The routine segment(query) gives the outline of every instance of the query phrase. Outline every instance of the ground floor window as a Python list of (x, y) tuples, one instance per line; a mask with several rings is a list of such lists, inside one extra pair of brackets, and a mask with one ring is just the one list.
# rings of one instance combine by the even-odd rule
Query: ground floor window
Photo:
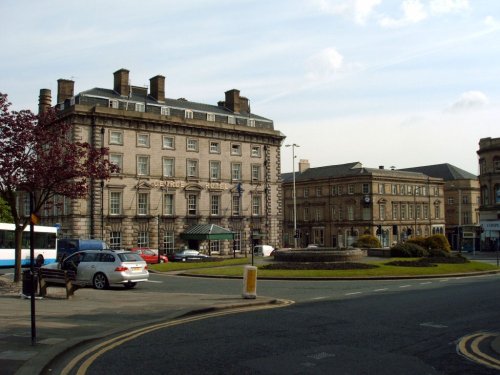
[(121, 232), (117, 231), (114, 231), (110, 232), (110, 237), (109, 244), (111, 249), (121, 249), (122, 247), (122, 243)]
[(218, 240), (212, 240), (214, 241), (210, 241), (210, 251), (211, 253), (215, 252), (219, 252), (220, 250), (220, 241)]
[(313, 243), (319, 245), (324, 245), (324, 228), (313, 228)]
[(149, 247), (149, 233), (145, 231), (142, 231), (138, 233), (137, 246), (140, 247)]
[(239, 231), (234, 231), (233, 249), (234, 251), (239, 252), (241, 251), (241, 237), (242, 239), (241, 232)]
[(163, 237), (163, 247), (167, 253), (171, 253), (174, 251), (175, 245), (175, 236), (173, 231), (168, 231), (170, 232), (165, 232), (165, 233)]

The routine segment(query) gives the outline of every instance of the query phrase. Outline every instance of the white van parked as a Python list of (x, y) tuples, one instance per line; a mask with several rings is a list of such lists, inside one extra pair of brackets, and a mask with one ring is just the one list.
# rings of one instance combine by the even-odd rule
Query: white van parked
[(275, 249), (270, 245), (255, 245), (253, 249), (254, 255), (261, 256), (270, 256), (273, 250)]

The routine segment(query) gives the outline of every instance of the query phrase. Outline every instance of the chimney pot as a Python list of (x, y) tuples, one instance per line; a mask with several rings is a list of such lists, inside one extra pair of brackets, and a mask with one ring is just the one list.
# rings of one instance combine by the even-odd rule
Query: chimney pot
[(165, 77), (160, 75), (158, 75), (150, 79), (150, 95), (158, 102), (164, 102), (165, 100)]
[(57, 103), (57, 104), (62, 103), (67, 99), (69, 99), (74, 96), (74, 81), (70, 80), (62, 79), (57, 80), (58, 84)]
[(129, 77), (129, 70), (125, 69), (120, 69), (114, 73), (114, 91), (116, 91), (119, 95), (124, 96), (128, 96), (130, 92)]
[(233, 90), (226, 91), (225, 94), (225, 102), (226, 108), (230, 110), (235, 113), (240, 113), (240, 91), (236, 89), (231, 89)]
[(300, 159), (299, 164), (299, 173), (303, 173), (304, 172), (308, 169), (310, 168), (310, 164), (308, 160), (306, 159)]
[(41, 89), (39, 95), (39, 106), (38, 113), (41, 114), (46, 113), (47, 109), (51, 107), (51, 90), (49, 89)]

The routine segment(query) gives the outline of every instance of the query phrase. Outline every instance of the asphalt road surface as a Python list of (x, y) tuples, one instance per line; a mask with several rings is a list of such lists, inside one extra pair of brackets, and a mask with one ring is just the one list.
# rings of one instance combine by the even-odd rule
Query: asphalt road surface
[[(245, 312), (189, 321), (156, 329), (100, 351), (89, 363), (87, 374), (122, 374), (127, 373), (174, 374), (404, 374), (493, 375), (499, 372), (470, 361), (457, 353), (457, 344), (462, 337), (478, 331), (500, 331), (500, 300), (498, 296), (499, 276), (473, 278), (355, 282), (259, 282), (259, 288), (276, 297), (295, 299), (297, 303), (281, 308)], [(213, 280), (155, 276), (147, 287), (181, 290), (185, 287), (198, 294), (208, 287), (223, 293), (236, 290), (242, 281), (235, 280)]]

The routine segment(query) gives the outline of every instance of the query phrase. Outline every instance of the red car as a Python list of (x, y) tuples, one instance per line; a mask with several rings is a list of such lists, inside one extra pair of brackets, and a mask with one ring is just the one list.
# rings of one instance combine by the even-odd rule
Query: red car
[(160, 255), (160, 256), (152, 250), (148, 248), (133, 248), (129, 251), (135, 252), (141, 256), (141, 258), (149, 264), (166, 263), (168, 262), (168, 257), (164, 255)]

